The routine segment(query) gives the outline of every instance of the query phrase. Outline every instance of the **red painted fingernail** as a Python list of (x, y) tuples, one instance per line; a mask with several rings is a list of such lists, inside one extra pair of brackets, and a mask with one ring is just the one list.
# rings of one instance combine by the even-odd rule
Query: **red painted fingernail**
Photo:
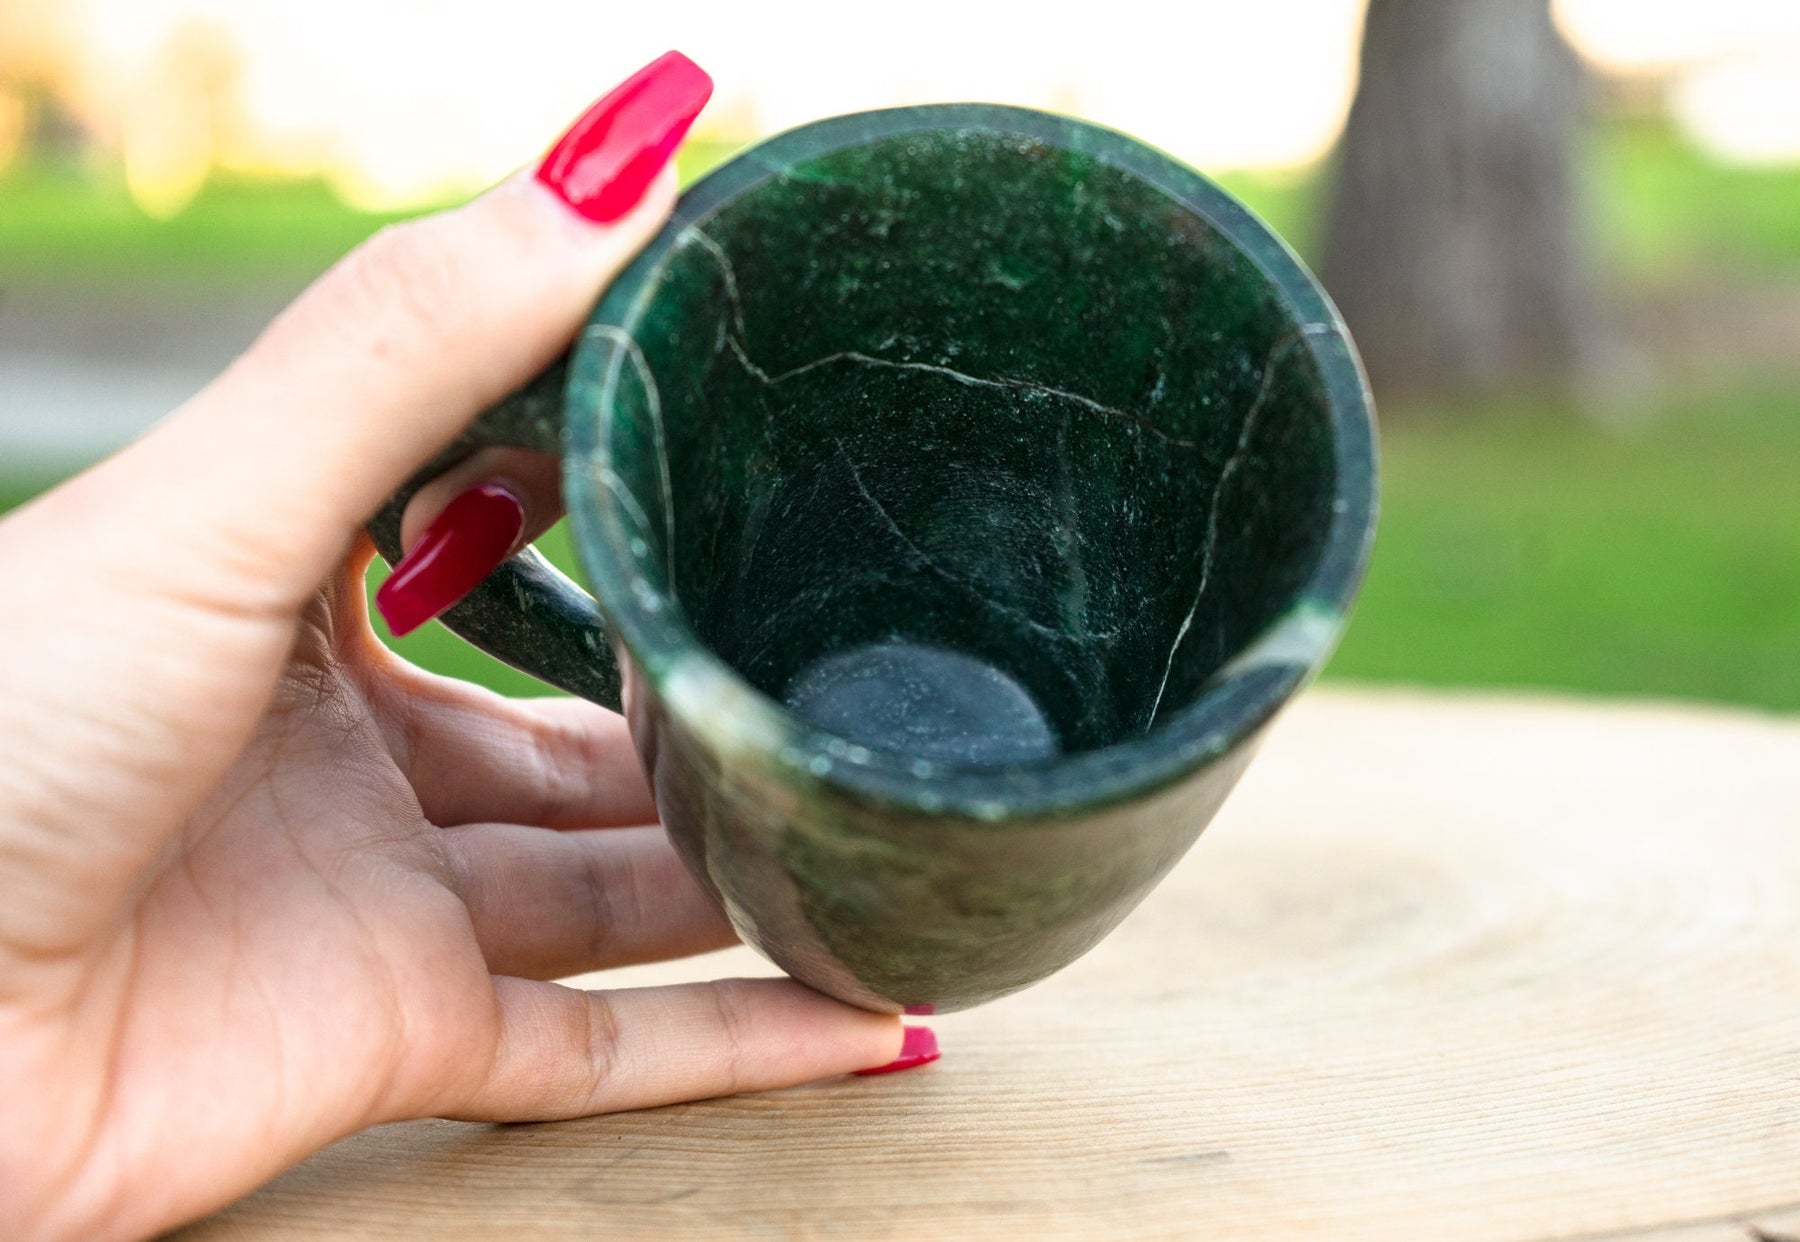
[(930, 1028), (921, 1026), (909, 1026), (904, 1029), (903, 1045), (899, 1057), (885, 1065), (857, 1071), (860, 1076), (876, 1075), (906, 1070), (938, 1060), (941, 1054), (936, 1036)]
[(588, 109), (550, 150), (537, 170), (536, 177), (586, 219), (604, 224), (622, 217), (640, 201), (711, 96), (713, 81), (695, 62), (673, 50), (650, 63)]
[(506, 487), (489, 482), (461, 492), (444, 508), (379, 589), (374, 602), (396, 637), (410, 632), (454, 605), (508, 557), (524, 526), (525, 512), (522, 502)]

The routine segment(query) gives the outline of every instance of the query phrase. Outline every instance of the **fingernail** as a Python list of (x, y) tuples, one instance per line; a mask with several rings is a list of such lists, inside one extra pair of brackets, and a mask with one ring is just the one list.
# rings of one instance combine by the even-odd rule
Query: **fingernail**
[(376, 593), (375, 604), (396, 637), (410, 632), (454, 605), (506, 559), (524, 526), (524, 504), (507, 487), (487, 482), (459, 493), (441, 512)]
[(695, 62), (673, 50), (650, 63), (588, 109), (550, 150), (537, 170), (536, 178), (586, 219), (604, 224), (624, 216), (640, 201), (712, 94), (713, 81)]
[(904, 1029), (903, 1045), (899, 1057), (885, 1065), (856, 1071), (859, 1076), (868, 1076), (896, 1072), (913, 1068), (939, 1059), (941, 1054), (936, 1036), (930, 1028), (921, 1026), (909, 1026)]

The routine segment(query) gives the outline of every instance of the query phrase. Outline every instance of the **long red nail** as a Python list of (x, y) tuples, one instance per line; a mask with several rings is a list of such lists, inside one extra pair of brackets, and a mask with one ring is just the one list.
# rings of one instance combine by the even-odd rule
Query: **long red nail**
[(508, 556), (524, 525), (525, 511), (520, 499), (500, 484), (488, 483), (465, 490), (451, 501), (392, 572), (375, 596), (376, 605), (395, 636), (407, 634), (458, 602)]
[(861, 1077), (895, 1072), (912, 1068), (938, 1060), (941, 1054), (936, 1036), (930, 1028), (921, 1026), (909, 1026), (904, 1028), (903, 1046), (899, 1057), (885, 1065), (856, 1071)]
[(695, 62), (673, 50), (650, 63), (588, 109), (549, 151), (535, 176), (586, 219), (604, 224), (625, 215), (640, 201), (711, 96), (713, 81)]

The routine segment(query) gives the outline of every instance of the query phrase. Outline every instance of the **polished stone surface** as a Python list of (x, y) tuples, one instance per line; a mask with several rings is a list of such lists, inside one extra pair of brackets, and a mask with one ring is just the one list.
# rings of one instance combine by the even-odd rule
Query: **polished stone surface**
[[(1077, 956), (1119, 921), (1191, 843), (1237, 779), (1261, 727), (1328, 653), (1359, 579), (1373, 522), (1374, 462), (1368, 397), (1341, 322), (1286, 248), (1216, 186), (1131, 139), (1079, 122), (1013, 109), (960, 105), (848, 116), (795, 131), (740, 156), (687, 193), (673, 220), (603, 298), (569, 365), (566, 489), (579, 551), (622, 661), (632, 727), (670, 834), (748, 939), (805, 982), (872, 1008), (954, 1009), (1024, 986)], [(594, 643), (592, 623), (565, 616), (511, 649), (566, 684), (596, 675), (568, 653)], [(528, 617), (542, 585), (512, 583), (465, 607)]]

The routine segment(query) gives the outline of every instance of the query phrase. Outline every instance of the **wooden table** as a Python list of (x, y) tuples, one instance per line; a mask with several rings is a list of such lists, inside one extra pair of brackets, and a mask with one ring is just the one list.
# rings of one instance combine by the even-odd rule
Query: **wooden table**
[[(1240, 790), (1185, 863), (1108, 942), (1058, 977), (1006, 1002), (937, 1020), (945, 1059), (920, 1071), (559, 1124), (505, 1128), (429, 1121), (384, 1127), (341, 1142), (183, 1237), (199, 1238), (626, 1237), (1156, 1237), (1736, 1242), (1800, 1236), (1800, 721), (1686, 707), (1339, 691), (1309, 693), (1277, 727)], [(726, 955), (606, 977), (632, 983), (768, 970), (744, 949)]]

